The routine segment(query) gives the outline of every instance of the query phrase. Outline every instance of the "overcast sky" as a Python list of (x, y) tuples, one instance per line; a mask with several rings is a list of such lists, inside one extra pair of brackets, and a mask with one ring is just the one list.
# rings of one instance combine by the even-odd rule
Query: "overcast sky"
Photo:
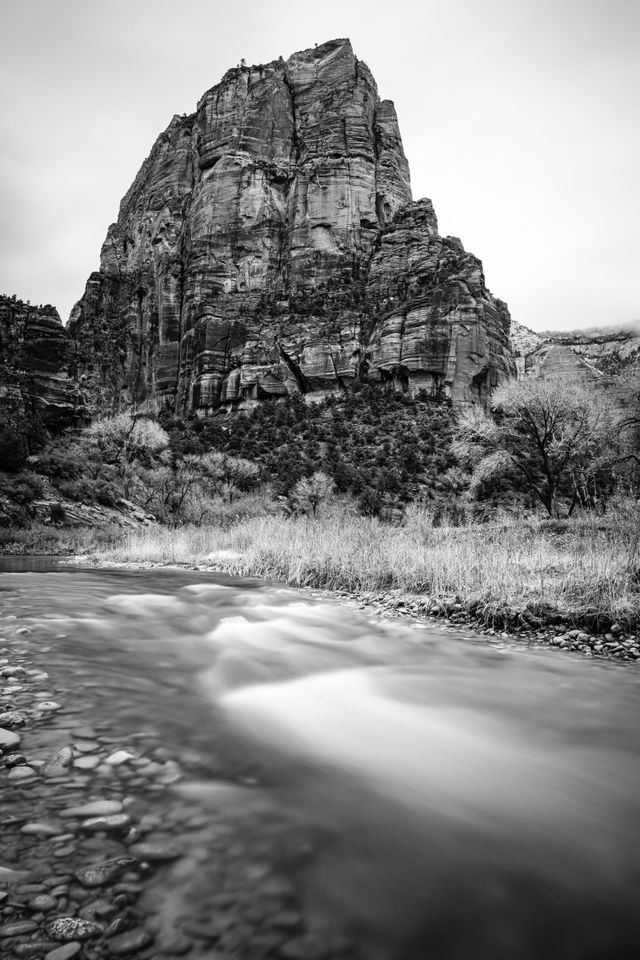
[(248, 64), (270, 61), (336, 37), (350, 36), (357, 56), (370, 66), (382, 97), (395, 101), (415, 195), (433, 199), (442, 234), (459, 236), (467, 248), (482, 259), (489, 288), (509, 304), (513, 318), (535, 329), (624, 323), (640, 316), (640, 0), (265, 0), (0, 0), (0, 292), (57, 306), (65, 322), (91, 271), (96, 269), (107, 226), (116, 219), (119, 203), (155, 140), (175, 113), (192, 113), (201, 94), (244, 57)]

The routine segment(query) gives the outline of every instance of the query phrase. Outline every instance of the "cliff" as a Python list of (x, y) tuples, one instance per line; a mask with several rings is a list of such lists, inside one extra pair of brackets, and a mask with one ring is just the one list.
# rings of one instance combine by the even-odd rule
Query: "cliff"
[(557, 345), (570, 348), (572, 352), (607, 375), (623, 374), (640, 366), (640, 324), (636, 322), (623, 327), (589, 329), (570, 332), (549, 332), (544, 335)]
[(317, 395), (346, 389), (355, 378), (392, 383), (399, 389), (460, 401), (485, 400), (491, 388), (515, 372), (508, 342), (509, 312), (486, 288), (481, 265), (455, 238), (441, 238), (430, 201), (412, 202), (409, 175), (393, 103), (380, 99), (370, 69), (354, 56), (349, 40), (336, 40), (265, 65), (232, 69), (202, 97), (193, 116), (176, 116), (159, 137), (122, 202), (117, 222), (108, 229), (98, 270), (89, 277), (84, 295), (72, 312), (69, 331), (76, 344), (78, 375), (100, 409), (130, 404), (156, 411), (165, 403), (178, 412), (210, 413), (217, 407), (293, 393)]
[(74, 346), (63, 325), (56, 309), (49, 305), (36, 307), (12, 297), (0, 295), (0, 405), (7, 413), (16, 412), (25, 413), (31, 417), (37, 414), (47, 428), (54, 432), (81, 421), (85, 410), (82, 399), (70, 372), (74, 356)]
[(600, 328), (562, 332), (548, 331), (539, 334), (515, 322), (511, 326), (510, 341), (519, 376), (530, 375), (557, 375), (592, 380), (624, 374), (638, 368), (640, 361), (640, 331), (637, 324), (616, 328)]

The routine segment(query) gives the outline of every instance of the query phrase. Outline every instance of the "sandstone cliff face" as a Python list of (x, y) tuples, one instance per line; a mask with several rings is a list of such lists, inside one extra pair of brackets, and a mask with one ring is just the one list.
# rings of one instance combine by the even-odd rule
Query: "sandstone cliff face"
[(548, 333), (549, 339), (555, 344), (569, 349), (588, 364), (608, 375), (618, 375), (637, 370), (640, 365), (640, 324), (636, 323), (624, 328), (603, 329), (573, 333)]
[(587, 381), (599, 380), (637, 370), (640, 363), (640, 335), (637, 324), (630, 324), (628, 328), (599, 328), (593, 331), (555, 332), (549, 331), (539, 334), (517, 323), (513, 323), (511, 329), (511, 345), (519, 376), (561, 376), (567, 378), (577, 378)]
[(17, 411), (40, 415), (45, 426), (54, 431), (82, 421), (84, 408), (74, 381), (69, 375), (74, 349), (56, 309), (50, 305), (35, 307), (11, 297), (0, 295), (0, 405), (6, 412)]
[(311, 395), (344, 389), (357, 377), (386, 380), (402, 388), (460, 400), (485, 399), (490, 388), (515, 372), (508, 344), (509, 316), (505, 306), (486, 290), (480, 261), (466, 253), (457, 239), (439, 237), (430, 202), (411, 203), (409, 171), (392, 102), (380, 101), (371, 72), (354, 56), (349, 40), (337, 40), (266, 65), (232, 69), (201, 98), (194, 116), (175, 117), (154, 146), (121, 205), (118, 221), (109, 228), (98, 271), (90, 276), (84, 295), (72, 313), (70, 332), (77, 344), (78, 371), (101, 409), (127, 404), (156, 410), (165, 402), (179, 412), (209, 413), (222, 404), (233, 405), (294, 392)]

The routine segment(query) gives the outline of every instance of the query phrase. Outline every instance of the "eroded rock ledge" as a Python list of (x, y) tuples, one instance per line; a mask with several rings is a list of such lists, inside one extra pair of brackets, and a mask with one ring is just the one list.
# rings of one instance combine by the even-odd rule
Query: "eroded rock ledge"
[(393, 103), (380, 99), (369, 68), (355, 57), (350, 42), (341, 38), (265, 65), (233, 68), (202, 97), (193, 116), (176, 116), (156, 142), (121, 205), (118, 221), (109, 228), (98, 271), (89, 277), (84, 295), (73, 310), (69, 330), (77, 345), (77, 371), (97, 406), (131, 404), (154, 411), (167, 402), (175, 411), (208, 414), (218, 407), (296, 393), (315, 394), (346, 389), (355, 378), (388, 381), (405, 390), (461, 401), (486, 399), (491, 388), (514, 373), (507, 307), (487, 291), (480, 261), (465, 251), (458, 239), (439, 237), (431, 201), (412, 202), (408, 169)]

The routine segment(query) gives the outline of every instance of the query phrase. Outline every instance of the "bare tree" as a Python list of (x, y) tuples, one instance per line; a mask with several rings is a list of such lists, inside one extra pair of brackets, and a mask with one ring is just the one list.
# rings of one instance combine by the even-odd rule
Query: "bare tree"
[(468, 458), (473, 466), (470, 493), (474, 494), (483, 482), (509, 469), (515, 470), (552, 518), (559, 515), (561, 495), (565, 498), (569, 516), (578, 503), (594, 502), (603, 473), (609, 473), (615, 458), (615, 404), (601, 391), (577, 382), (569, 382), (561, 378), (531, 378), (503, 385), (494, 393), (491, 404), (493, 417), (476, 408), (465, 411), (459, 418), (460, 437), (453, 449), (458, 456)]
[(334, 481), (325, 473), (317, 471), (310, 477), (300, 479), (293, 488), (292, 495), (294, 502), (303, 510), (311, 509), (312, 515), (316, 516), (319, 505), (334, 493)]

